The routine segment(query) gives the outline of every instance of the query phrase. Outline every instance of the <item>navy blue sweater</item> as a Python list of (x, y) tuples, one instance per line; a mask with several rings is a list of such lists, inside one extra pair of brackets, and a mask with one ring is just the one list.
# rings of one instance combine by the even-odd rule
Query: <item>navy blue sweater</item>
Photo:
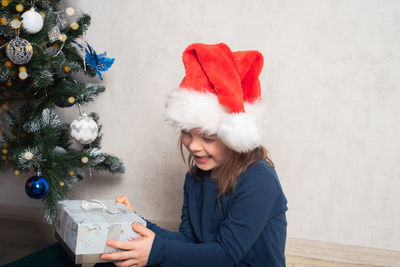
[(175, 267), (187, 266), (194, 267), (199, 266), (204, 267), (219, 266), (250, 266), (254, 267), (263, 266), (285, 266), (285, 260), (284, 253), (286, 237), (286, 220), (287, 202), (275, 171), (266, 161), (262, 160), (251, 165), (244, 173), (240, 175), (233, 194), (221, 195), (218, 205), (216, 181), (208, 176), (208, 172), (199, 172), (202, 177), (202, 181), (197, 180), (191, 173), (187, 173), (184, 188), (184, 201), (179, 232), (173, 232), (163, 229), (148, 221), (148, 228), (156, 233), (147, 264), (154, 265), (158, 264), (162, 266)]

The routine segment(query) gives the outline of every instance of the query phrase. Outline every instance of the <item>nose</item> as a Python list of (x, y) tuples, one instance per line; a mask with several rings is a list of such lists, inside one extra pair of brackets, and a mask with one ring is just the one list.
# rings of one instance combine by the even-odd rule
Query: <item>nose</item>
[(194, 152), (199, 151), (203, 150), (202, 149), (202, 146), (200, 138), (196, 135), (192, 135), (191, 141), (188, 147), (189, 147), (190, 151)]

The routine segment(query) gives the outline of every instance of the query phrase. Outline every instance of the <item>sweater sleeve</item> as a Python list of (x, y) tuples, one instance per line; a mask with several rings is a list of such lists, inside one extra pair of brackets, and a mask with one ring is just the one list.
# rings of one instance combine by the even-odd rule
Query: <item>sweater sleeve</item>
[(221, 225), (215, 241), (210, 243), (184, 243), (178, 240), (168, 240), (159, 235), (156, 235), (149, 257), (148, 265), (158, 264), (169, 267), (178, 266), (189, 266), (194, 267), (199, 266), (236, 266), (244, 257), (256, 241), (262, 232), (271, 213), (275, 202), (282, 193), (274, 177), (275, 176), (260, 165), (247, 171), (238, 182), (231, 207), (226, 218)]
[(183, 203), (181, 219), (181, 223), (179, 228), (179, 232), (170, 231), (162, 228), (151, 222), (145, 219), (147, 224), (147, 227), (160, 237), (166, 240), (177, 240), (185, 242), (195, 242), (192, 226), (190, 224), (188, 216), (188, 195), (187, 197), (188, 192), (187, 188), (188, 178), (187, 174), (184, 186), (184, 199)]

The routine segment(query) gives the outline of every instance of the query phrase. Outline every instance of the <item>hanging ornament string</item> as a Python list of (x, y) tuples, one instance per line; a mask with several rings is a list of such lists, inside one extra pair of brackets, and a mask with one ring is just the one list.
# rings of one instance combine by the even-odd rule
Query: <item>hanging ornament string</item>
[[(78, 107), (79, 116), (81, 117), (87, 114), (84, 113), (83, 107), (81, 110), (81, 104), (78, 103), (77, 107)], [(93, 177), (92, 170), (91, 166), (88, 167), (90, 180), (92, 180)], [(91, 149), (91, 145), (89, 142), (89, 149)], [(97, 137), (97, 134), (96, 135)]]
[(79, 116), (82, 116), (83, 113), (81, 109), (81, 104), (78, 103), (77, 107), (78, 107)]

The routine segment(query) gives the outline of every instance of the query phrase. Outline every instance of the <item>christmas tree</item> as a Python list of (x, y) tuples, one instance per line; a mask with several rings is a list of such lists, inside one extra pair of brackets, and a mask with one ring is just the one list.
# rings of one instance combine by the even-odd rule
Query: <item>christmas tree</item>
[[(71, 7), (66, 7), (62, 0), (39, 0), (35, 1), (15, 0), (1, 0), (0, 15), (0, 171), (13, 171), (15, 175), (27, 179), (25, 189), (30, 198), (43, 199), (45, 218), (51, 223), (54, 219), (57, 203), (67, 198), (73, 184), (84, 178), (84, 168), (88, 168), (91, 176), (91, 171), (106, 171), (114, 174), (124, 172), (124, 166), (118, 158), (101, 151), (101, 127), (97, 113), (87, 115), (81, 112), (81, 108), (106, 89), (98, 81), (97, 75), (102, 80), (101, 71), (106, 71), (114, 60), (107, 58), (105, 53), (98, 55), (82, 37), (90, 24), (90, 16), (81, 12), (77, 12)], [(55, 107), (69, 107), (75, 105), (80, 116), (69, 125), (61, 122), (56, 113), (63, 109)], [(0, 179), (6, 179), (4, 174)]]

